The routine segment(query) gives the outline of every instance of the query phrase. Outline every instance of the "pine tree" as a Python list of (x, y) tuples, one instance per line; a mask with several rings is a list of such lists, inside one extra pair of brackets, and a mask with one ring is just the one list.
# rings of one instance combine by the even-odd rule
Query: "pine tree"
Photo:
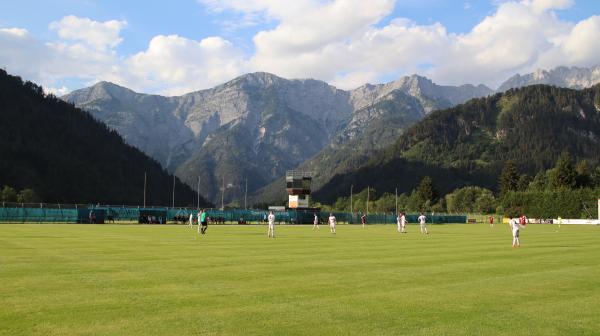
[(577, 173), (573, 165), (570, 154), (567, 152), (563, 152), (560, 156), (555, 166), (556, 170), (556, 175), (555, 186), (559, 188), (566, 188), (571, 189), (576, 186), (576, 181)]
[(503, 195), (510, 191), (516, 191), (518, 186), (518, 182), (520, 177), (517, 171), (517, 168), (515, 164), (512, 160), (508, 160), (505, 164), (500, 177), (500, 182), (499, 186), (500, 194)]
[(425, 176), (421, 181), (417, 189), (417, 193), (420, 200), (424, 203), (428, 201), (433, 202), (437, 197), (437, 193), (433, 185), (433, 181), (432, 180), (429, 176)]
[(593, 173), (591, 175), (591, 182), (594, 187), (599, 188), (600, 188), (600, 166), (597, 166)]
[(529, 185), (529, 189), (536, 191), (541, 191), (545, 190), (548, 184), (547, 173), (543, 171), (539, 171), (535, 176), (533, 180)]
[(529, 175), (525, 174), (524, 174), (522, 175), (521, 175), (517, 183), (517, 190), (520, 191), (526, 191), (528, 188), (531, 181), (531, 177)]
[(579, 187), (588, 187), (593, 186), (590, 170), (587, 160), (583, 160), (577, 163), (576, 170), (577, 174), (576, 179), (576, 185)]

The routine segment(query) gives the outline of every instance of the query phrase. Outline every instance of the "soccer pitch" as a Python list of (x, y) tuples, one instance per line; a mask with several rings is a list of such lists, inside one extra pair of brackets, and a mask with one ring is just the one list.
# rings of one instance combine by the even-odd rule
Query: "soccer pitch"
[(336, 235), (330, 234), (326, 226), (314, 231), (311, 226), (276, 226), (276, 239), (268, 239), (266, 226), (209, 226), (207, 235), (201, 236), (186, 226), (5, 224), (0, 226), (0, 335), (412, 335), (597, 335), (600, 331), (600, 226), (563, 226), (558, 233), (552, 225), (529, 225), (521, 233), (522, 248), (511, 249), (512, 238), (506, 223), (491, 228), (486, 225), (429, 225), (430, 235), (420, 235), (416, 225), (408, 225), (408, 234), (397, 234), (395, 225), (338, 226)]

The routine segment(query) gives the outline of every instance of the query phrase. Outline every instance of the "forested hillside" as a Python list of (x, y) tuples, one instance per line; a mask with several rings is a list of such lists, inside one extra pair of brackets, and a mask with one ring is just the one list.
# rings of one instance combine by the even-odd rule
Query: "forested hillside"
[(315, 196), (318, 200), (330, 203), (340, 196), (349, 194), (350, 185), (354, 184), (354, 191), (371, 186), (381, 192), (393, 192), (396, 186), (400, 192), (412, 191), (424, 176), (429, 175), (442, 195), (464, 185), (476, 185), (497, 191), (499, 173), (507, 160), (514, 160), (519, 172), (533, 176), (538, 172), (553, 167), (561, 152), (569, 152), (577, 162), (584, 159), (594, 166), (600, 158), (600, 85), (580, 91), (540, 85), (506, 91), (502, 94), (472, 100), (456, 107), (432, 113), (409, 129), (392, 145), (353, 173), (338, 175), (317, 192)]
[[(144, 173), (147, 173), (147, 205), (171, 205), (173, 177), (164, 171), (158, 163), (124, 142), (116, 132), (110, 130), (87, 113), (51, 95), (45, 95), (42, 88), (30, 82), (24, 82), (0, 69), (0, 186), (5, 185), (18, 189), (32, 188), (43, 202), (78, 203), (99, 202), (105, 204), (143, 204)], [(177, 179), (175, 188), (177, 205), (196, 205), (196, 193)], [(201, 198), (201, 204), (206, 205), (206, 201)]]

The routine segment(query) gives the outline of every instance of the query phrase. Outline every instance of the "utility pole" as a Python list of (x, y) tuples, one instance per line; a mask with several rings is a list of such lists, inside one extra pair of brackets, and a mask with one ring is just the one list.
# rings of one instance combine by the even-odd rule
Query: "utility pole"
[(175, 175), (173, 175), (173, 180), (172, 197), (172, 208), (174, 208), (175, 194)]
[(146, 206), (146, 189), (147, 175), (145, 171), (144, 176), (144, 188), (143, 201), (143, 205), (145, 209)]
[(246, 211), (247, 209), (247, 186), (248, 188), (247, 181), (247, 176), (245, 179), (245, 190), (244, 203), (244, 207)]
[(221, 206), (221, 210), (224, 210), (224, 189), (225, 191), (224, 176), (222, 179), (222, 189)]
[(199, 188), (200, 190), (200, 178), (198, 175), (197, 186), (197, 209), (199, 209), (200, 197)]

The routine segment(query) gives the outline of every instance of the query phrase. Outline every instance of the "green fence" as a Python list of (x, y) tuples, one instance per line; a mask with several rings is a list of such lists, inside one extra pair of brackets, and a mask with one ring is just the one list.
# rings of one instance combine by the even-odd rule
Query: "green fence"
[[(108, 205), (73, 205), (0, 203), (0, 222), (13, 223), (38, 222), (88, 223), (92, 221), (97, 223), (112, 222), (129, 222), (150, 223), (187, 222), (191, 213), (196, 222), (198, 210), (193, 208), (147, 207), (118, 206)], [(208, 216), (213, 223), (240, 223), (255, 224), (265, 222), (268, 214), (267, 210), (225, 209), (227, 210), (207, 209)], [(277, 223), (296, 224), (312, 224), (316, 213), (321, 223), (326, 223), (331, 212), (324, 211), (287, 209), (283, 211), (276, 211), (275, 215)], [(449, 223), (465, 223), (468, 216), (460, 215), (428, 215), (428, 223), (434, 224)], [(377, 213), (367, 215), (366, 220), (367, 224), (396, 224), (396, 215), (392, 213)], [(339, 224), (360, 224), (362, 213), (333, 212)], [(409, 223), (416, 223), (418, 215), (412, 214), (406, 216)]]
[(37, 208), (12, 207), (0, 207), (0, 222), (64, 222), (75, 223), (78, 219), (78, 210), (76, 209)]

